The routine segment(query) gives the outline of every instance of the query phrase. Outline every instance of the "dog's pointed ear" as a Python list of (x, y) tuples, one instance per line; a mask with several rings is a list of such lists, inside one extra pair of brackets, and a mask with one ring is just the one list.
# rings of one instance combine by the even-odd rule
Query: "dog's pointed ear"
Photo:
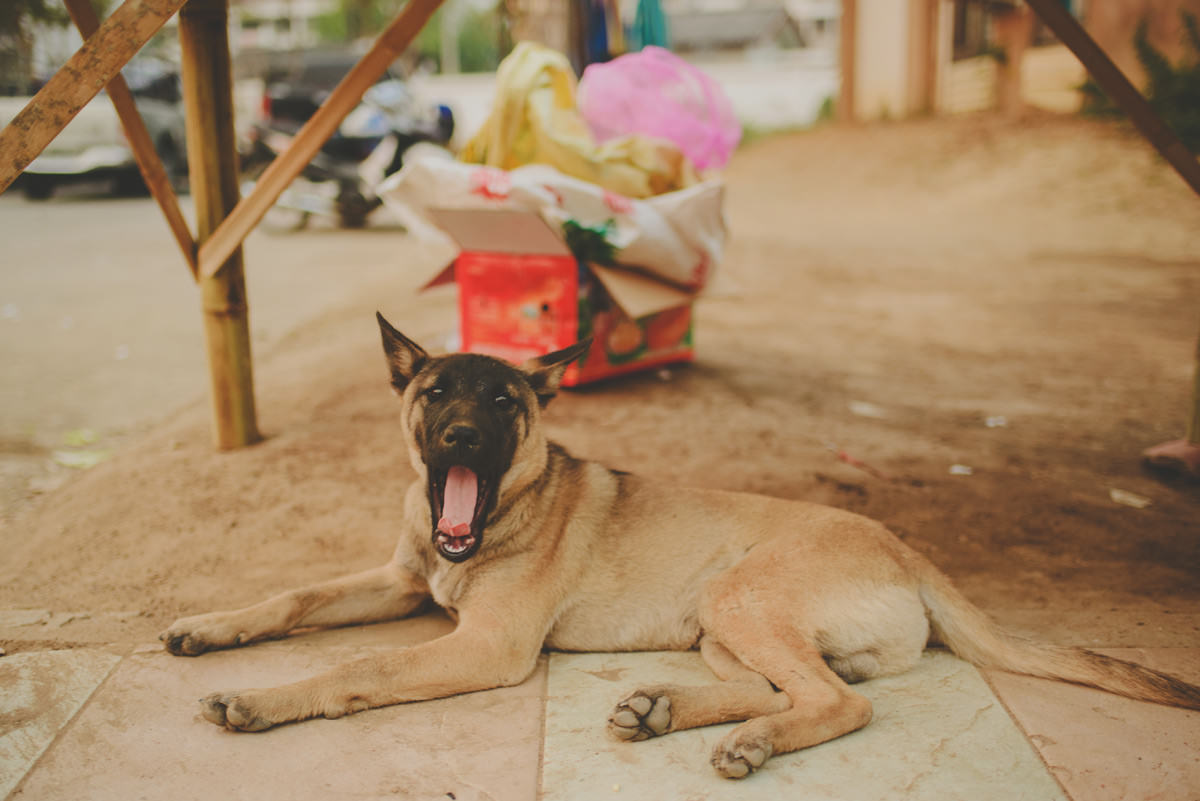
[(524, 362), (521, 367), (536, 395), (540, 406), (544, 408), (556, 394), (564, 374), (570, 363), (585, 356), (592, 343), (592, 338), (588, 338), (565, 348)]
[(397, 330), (377, 311), (377, 320), (380, 327), (384, 352), (390, 369), (392, 378), (391, 383), (397, 394), (401, 394), (409, 383), (429, 358), (425, 350)]

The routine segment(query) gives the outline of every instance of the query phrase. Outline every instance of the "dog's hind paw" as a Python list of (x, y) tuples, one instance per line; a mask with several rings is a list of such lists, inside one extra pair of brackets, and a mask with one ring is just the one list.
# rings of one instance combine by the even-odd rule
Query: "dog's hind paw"
[(670, 730), (671, 715), (669, 697), (665, 694), (642, 690), (634, 693), (617, 704), (608, 720), (608, 730), (620, 739), (636, 741), (664, 734)]
[(711, 763), (719, 775), (726, 778), (739, 779), (745, 777), (762, 766), (772, 756), (773, 748), (769, 742), (739, 742), (735, 741), (731, 743), (723, 741), (716, 746), (711, 759)]

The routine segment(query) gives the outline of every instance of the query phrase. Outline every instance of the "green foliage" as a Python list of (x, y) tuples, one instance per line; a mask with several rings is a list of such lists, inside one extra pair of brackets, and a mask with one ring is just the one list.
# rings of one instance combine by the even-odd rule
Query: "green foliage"
[(20, 36), (25, 30), (25, 26), (34, 23), (41, 23), (58, 26), (66, 25), (71, 21), (64, 7), (60, 4), (52, 4), (46, 0), (8, 0), (0, 3), (0, 36)]
[(816, 121), (818, 123), (835, 121), (837, 112), (835, 96), (829, 94), (822, 102), (818, 110)]
[[(325, 42), (341, 43), (378, 35), (394, 18), (404, 5), (404, 0), (340, 0), (338, 9), (315, 19), (317, 35)], [(459, 28), (458, 48), (459, 64), (463, 72), (493, 71), (512, 45), (504, 45), (508, 40), (501, 14), (494, 8), (485, 10), (469, 10), (464, 15)], [(420, 32), (413, 44), (413, 49), (422, 60), (440, 65), (442, 19), (445, 13), (444, 9), (436, 12)]]
[[(462, 72), (485, 72), (495, 70), (503, 57), (511, 49), (511, 45), (502, 46), (502, 41), (507, 42), (506, 31), (500, 14), (495, 8), (486, 10), (472, 10), (465, 13), (459, 27), (458, 48), (459, 65)], [(443, 11), (439, 9), (420, 33), (414, 45), (421, 58), (436, 64), (441, 70), (441, 30)]]
[[(33, 90), (32, 53), (35, 28), (39, 26), (62, 27), (70, 24), (70, 18), (62, 3), (51, 0), (0, 0), (0, 95), (24, 95)], [(98, 18), (104, 19), (110, 0), (90, 0)]]
[[(1149, 42), (1147, 21), (1143, 19), (1136, 30), (1134, 37), (1135, 51), (1147, 77), (1144, 93), (1150, 105), (1193, 153), (1200, 153), (1200, 26), (1195, 15), (1182, 10), (1181, 14), (1184, 30), (1184, 41), (1192, 53), (1177, 65), (1172, 65), (1162, 53)], [(1122, 116), (1122, 111), (1091, 78), (1080, 88), (1083, 98), (1083, 113), (1094, 116)]]
[(30, 91), (33, 76), (31, 63), (33, 28), (37, 24), (59, 26), (68, 24), (70, 20), (64, 8), (59, 4), (52, 5), (46, 0), (0, 0), (0, 95), (24, 95)]
[[(40, 24), (61, 27), (70, 24), (70, 18), (62, 3), (49, 0), (1, 0), (0, 5), (0, 38), (11, 36), (15, 37), (27, 34), (29, 25)], [(91, 0), (91, 5), (100, 19), (104, 19), (110, 0)]]
[(493, 10), (486, 11), (473, 11), (466, 16), (460, 29), (458, 42), (460, 65), (463, 72), (483, 72), (495, 70), (506, 52), (501, 54), (501, 40), (505, 32), (500, 16)]
[(583, 262), (611, 265), (615, 263), (616, 248), (608, 239), (616, 222), (611, 219), (602, 224), (594, 226), (586, 226), (573, 219), (569, 219), (562, 224), (565, 242), (576, 259)]
[(402, 0), (339, 0), (337, 9), (315, 18), (314, 25), (318, 35), (323, 41), (341, 43), (349, 42), (366, 37), (373, 37), (380, 33), (399, 12), (403, 4)]

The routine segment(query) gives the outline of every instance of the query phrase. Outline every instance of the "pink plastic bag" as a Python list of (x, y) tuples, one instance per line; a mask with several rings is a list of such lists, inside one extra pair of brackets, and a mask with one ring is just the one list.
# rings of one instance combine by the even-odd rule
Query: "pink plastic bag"
[(649, 46), (639, 52), (627, 54), (607, 63), (590, 65), (585, 70), (579, 84), (577, 103), (579, 110), (599, 142), (629, 134), (642, 134), (666, 139), (676, 144), (698, 169), (719, 168), (725, 165), (740, 139), (741, 131), (728, 98), (718, 84), (707, 74), (663, 48)]

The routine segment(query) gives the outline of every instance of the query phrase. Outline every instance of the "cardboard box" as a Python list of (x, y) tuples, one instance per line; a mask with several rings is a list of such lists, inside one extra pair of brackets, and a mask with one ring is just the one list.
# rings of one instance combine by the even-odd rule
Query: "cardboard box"
[(612, 376), (693, 359), (692, 293), (629, 270), (577, 262), (559, 235), (535, 213), (508, 209), (430, 209), (431, 217), (462, 249), (455, 262), (426, 286), (454, 282), (458, 283), (461, 350), (497, 356), (515, 363), (565, 347), (591, 335), (595, 341), (584, 360), (569, 366), (563, 384), (573, 386)]

